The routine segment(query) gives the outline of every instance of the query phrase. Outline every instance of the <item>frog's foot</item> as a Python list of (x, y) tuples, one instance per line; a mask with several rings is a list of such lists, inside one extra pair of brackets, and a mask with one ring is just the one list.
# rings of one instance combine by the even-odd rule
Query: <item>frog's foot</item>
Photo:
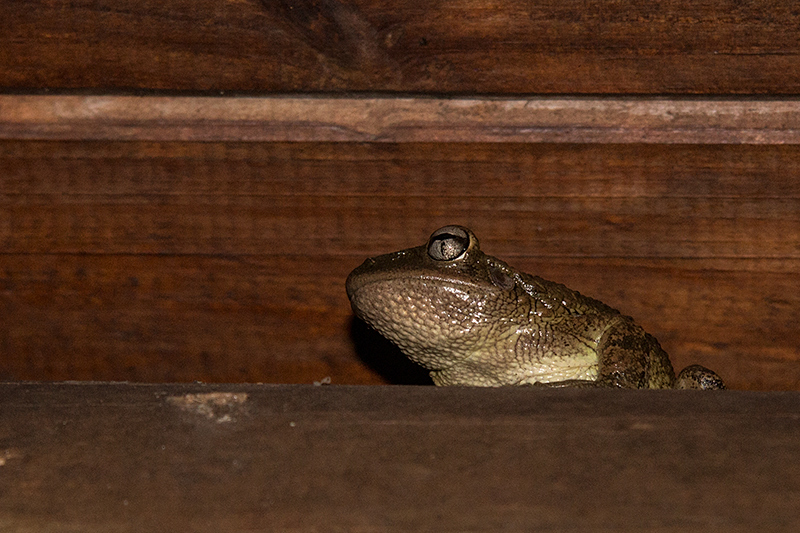
[(723, 380), (714, 372), (700, 365), (690, 365), (682, 370), (677, 377), (675, 385), (675, 389), (691, 389), (714, 390), (726, 389)]

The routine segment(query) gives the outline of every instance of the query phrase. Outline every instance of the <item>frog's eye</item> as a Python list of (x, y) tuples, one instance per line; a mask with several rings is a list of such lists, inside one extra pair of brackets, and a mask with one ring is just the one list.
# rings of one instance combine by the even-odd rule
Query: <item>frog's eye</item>
[(470, 244), (470, 237), (466, 230), (459, 226), (446, 226), (434, 232), (431, 236), (428, 243), (428, 253), (431, 258), (438, 261), (451, 261), (459, 258), (464, 255)]

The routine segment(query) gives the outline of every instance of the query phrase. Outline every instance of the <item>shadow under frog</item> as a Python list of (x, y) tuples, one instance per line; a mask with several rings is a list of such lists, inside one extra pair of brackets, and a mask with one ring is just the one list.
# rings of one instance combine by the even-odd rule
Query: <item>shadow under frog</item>
[(655, 338), (648, 334), (630, 318), (597, 300), (587, 297), (560, 284), (514, 270), (504, 262), (481, 252), (477, 237), (468, 229), (460, 226), (446, 226), (434, 232), (425, 245), (368, 259), (348, 276), (346, 287), (355, 314), (400, 349), (408, 358), (425, 368), (436, 385), (496, 386), (515, 385), (645, 388), (720, 389), (725, 386), (718, 374), (698, 365), (691, 365), (676, 376), (668, 356)]
[(404, 355), (397, 346), (381, 335), (362, 320), (354, 316), (350, 325), (350, 334), (357, 355), (362, 362), (390, 383), (397, 385), (431, 385), (432, 381), (427, 370), (414, 362)]

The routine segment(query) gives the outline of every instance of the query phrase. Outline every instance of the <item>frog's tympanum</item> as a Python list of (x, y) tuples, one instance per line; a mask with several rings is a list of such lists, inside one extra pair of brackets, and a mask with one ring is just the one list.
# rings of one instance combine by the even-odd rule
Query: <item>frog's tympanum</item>
[(433, 233), (426, 245), (368, 259), (348, 276), (346, 287), (355, 314), (397, 345), (410, 358), (427, 369), (436, 385), (498, 386), (511, 385), (587, 386), (642, 388), (723, 389), (723, 381), (713, 372), (698, 365), (689, 366), (676, 377), (668, 356), (654, 337), (648, 334), (629, 317), (606, 305), (559, 284), (514, 270), (504, 262), (481, 252), (476, 236), (468, 229), (460, 226), (446, 226)]

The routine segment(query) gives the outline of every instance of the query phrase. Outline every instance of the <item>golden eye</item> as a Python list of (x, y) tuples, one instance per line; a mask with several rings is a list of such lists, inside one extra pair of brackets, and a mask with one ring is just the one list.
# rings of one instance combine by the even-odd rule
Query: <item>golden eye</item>
[(433, 259), (439, 261), (450, 261), (461, 258), (469, 247), (470, 241), (469, 233), (463, 228), (459, 226), (445, 226), (434, 232), (429, 239), (427, 251), (429, 256)]

